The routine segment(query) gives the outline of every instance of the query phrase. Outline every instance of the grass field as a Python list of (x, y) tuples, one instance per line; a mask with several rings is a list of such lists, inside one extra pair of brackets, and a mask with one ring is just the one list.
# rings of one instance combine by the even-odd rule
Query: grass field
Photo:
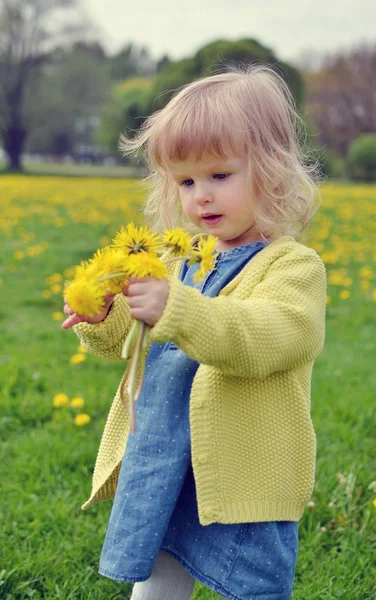
[[(35, 177), (0, 177), (1, 200), (0, 227), (1, 242), (0, 301), (1, 344), (0, 355), (0, 471), (1, 491), (0, 514), (0, 598), (7, 600), (41, 599), (86, 600), (129, 598), (132, 586), (109, 580), (97, 574), (98, 561), (112, 502), (103, 502), (82, 513), (80, 507), (89, 495), (96, 452), (105, 420), (122, 372), (122, 363), (107, 362), (83, 353), (73, 332), (62, 332), (62, 280), (70, 276), (69, 267), (90, 256), (98, 247), (108, 243), (121, 224), (130, 220), (141, 223), (140, 204), (145, 192), (139, 181), (127, 179)], [(323, 206), (313, 221), (306, 244), (317, 249), (328, 269), (327, 338), (325, 349), (315, 363), (312, 391), (312, 412), (318, 440), (317, 478), (312, 499), (300, 523), (300, 549), (293, 600), (370, 600), (376, 598), (375, 546), (376, 500), (375, 450), (376, 334), (376, 186), (341, 186), (326, 184), (323, 188)], [(196, 583), (194, 600), (214, 600), (215, 594)]]

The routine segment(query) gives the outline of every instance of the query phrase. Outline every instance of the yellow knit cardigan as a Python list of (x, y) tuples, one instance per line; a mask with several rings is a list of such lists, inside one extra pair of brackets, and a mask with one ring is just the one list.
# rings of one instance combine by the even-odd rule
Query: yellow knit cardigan
[[(313, 362), (323, 348), (325, 331), (326, 268), (315, 251), (297, 242), (291, 236), (284, 236), (264, 247), (215, 298), (204, 296), (197, 290), (178, 281), (182, 262), (169, 263), (170, 291), (167, 304), (159, 322), (150, 330), (150, 341), (165, 342), (171, 340), (193, 359), (200, 363), (193, 382), (190, 399), (191, 452), (200, 524), (289, 520), (298, 521), (312, 492), (315, 467), (315, 435), (310, 415), (310, 393)], [(94, 471), (92, 493), (81, 509), (86, 509), (98, 501), (113, 497), (129, 431), (129, 417), (120, 399), (118, 390), (110, 410), (102, 437)], [(82, 345), (90, 352), (112, 359), (120, 359), (122, 346), (131, 324), (127, 299), (119, 293), (107, 318), (99, 324), (80, 323), (74, 327)], [(163, 399), (155, 396), (156, 405)]]

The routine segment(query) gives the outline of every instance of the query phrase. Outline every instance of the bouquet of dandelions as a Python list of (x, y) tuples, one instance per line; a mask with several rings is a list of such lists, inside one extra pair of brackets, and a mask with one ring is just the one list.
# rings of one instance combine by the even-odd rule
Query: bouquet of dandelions
[[(92, 317), (103, 309), (108, 289), (114, 294), (120, 293), (127, 284), (130, 277), (141, 278), (150, 276), (159, 279), (168, 279), (166, 263), (186, 258), (189, 265), (200, 264), (194, 278), (196, 282), (202, 280), (207, 272), (214, 268), (216, 256), (215, 248), (218, 240), (215, 236), (209, 235), (198, 239), (197, 244), (193, 245), (189, 234), (180, 228), (165, 231), (163, 235), (151, 231), (145, 226), (137, 227), (131, 222), (114, 236), (112, 244), (96, 251), (92, 258), (76, 267), (73, 280), (65, 282), (64, 295), (69, 307), (78, 314)], [(126, 408), (124, 389), (127, 381), (128, 407), (130, 418), (130, 429), (133, 434), (136, 430), (135, 411), (134, 403), (138, 398), (142, 389), (149, 327), (146, 323), (135, 320), (122, 348), (122, 357), (127, 363), (120, 387), (120, 398)], [(169, 257), (162, 262), (160, 256), (165, 250), (170, 250)], [(141, 378), (137, 389), (136, 376), (140, 368)], [(135, 349), (130, 356), (131, 346)]]

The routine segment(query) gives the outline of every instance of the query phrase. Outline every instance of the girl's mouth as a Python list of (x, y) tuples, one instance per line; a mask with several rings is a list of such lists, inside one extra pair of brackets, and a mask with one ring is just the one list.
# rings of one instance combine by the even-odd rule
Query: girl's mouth
[(212, 225), (216, 224), (221, 220), (222, 216), (223, 215), (209, 215), (211, 216), (202, 217), (202, 218), (205, 222), (206, 223)]

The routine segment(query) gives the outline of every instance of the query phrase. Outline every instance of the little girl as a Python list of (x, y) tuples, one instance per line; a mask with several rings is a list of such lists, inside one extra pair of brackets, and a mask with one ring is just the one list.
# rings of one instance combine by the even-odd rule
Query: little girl
[(115, 580), (135, 582), (131, 600), (189, 600), (196, 579), (228, 600), (288, 600), (291, 596), (298, 545), (297, 526), (313, 488), (315, 461), (315, 436), (310, 415), (310, 391), (313, 362), (324, 346), (326, 282), (325, 267), (316, 252), (295, 240), (315, 211), (316, 187), (310, 169), (304, 165), (297, 138), (298, 119), (289, 89), (280, 77), (267, 66), (253, 66), (203, 78), (182, 88), (163, 109), (150, 116), (134, 139), (121, 138), (124, 153), (134, 154), (144, 149), (149, 166), (151, 189), (145, 211), (156, 231), (184, 225), (191, 233), (214, 234), (218, 239), (216, 265), (200, 285), (193, 280), (198, 265), (188, 266), (185, 260), (168, 262), (169, 280), (131, 279), (123, 294), (108, 296), (104, 310), (93, 318), (74, 314), (68, 305), (63, 308), (68, 317), (62, 327), (73, 327), (87, 351), (118, 360), (133, 317), (151, 325), (144, 386), (136, 404), (137, 432), (129, 435), (129, 417), (117, 393), (106, 423), (94, 471), (92, 495), (82, 508), (115, 496), (100, 560), (99, 574)]

